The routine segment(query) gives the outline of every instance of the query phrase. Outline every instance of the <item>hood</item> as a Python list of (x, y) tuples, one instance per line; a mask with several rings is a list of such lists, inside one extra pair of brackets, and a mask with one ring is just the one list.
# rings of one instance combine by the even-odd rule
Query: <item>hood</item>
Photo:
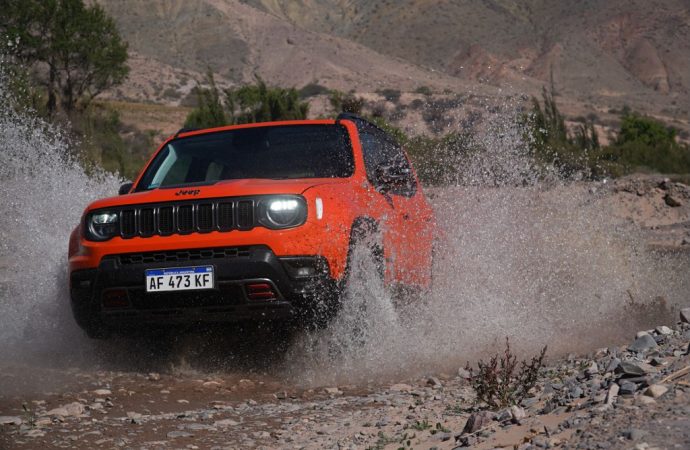
[(253, 179), (229, 180), (220, 181), (210, 185), (203, 185), (180, 187), (161, 188), (98, 200), (90, 204), (87, 209), (91, 210), (111, 207), (155, 203), (225, 197), (235, 197), (276, 194), (301, 194), (308, 189), (316, 186), (330, 184), (342, 184), (347, 183), (347, 179), (327, 179), (293, 179), (287, 180)]

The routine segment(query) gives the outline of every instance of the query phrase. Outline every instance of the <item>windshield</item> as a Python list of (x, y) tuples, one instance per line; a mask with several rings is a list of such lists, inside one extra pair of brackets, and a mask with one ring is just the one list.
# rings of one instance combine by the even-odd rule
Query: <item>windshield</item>
[(162, 149), (147, 169), (136, 191), (167, 187), (175, 187), (193, 184), (210, 184), (223, 180), (255, 178), (272, 179), (315, 178), (342, 178), (351, 176), (354, 171), (354, 160), (348, 133), (344, 127), (335, 125), (291, 125), (246, 128), (206, 134), (173, 140)]

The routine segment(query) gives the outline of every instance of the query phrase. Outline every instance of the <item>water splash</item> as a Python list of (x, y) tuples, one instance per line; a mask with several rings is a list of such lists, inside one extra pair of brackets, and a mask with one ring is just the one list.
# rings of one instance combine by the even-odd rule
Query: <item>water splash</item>
[(429, 189), (441, 231), (433, 292), (397, 310), (376, 277), (361, 275), (349, 285), (343, 310), (326, 330), (299, 333), (290, 347), (270, 361), (249, 355), (249, 359), (227, 354), (227, 347), (217, 337), (194, 337), (162, 346), (153, 359), (150, 348), (134, 352), (144, 356), (133, 365), (131, 341), (109, 341), (107, 349), (121, 348), (121, 353), (106, 353), (84, 337), (71, 318), (66, 281), (66, 254), (69, 234), (88, 201), (115, 193), (119, 180), (114, 175), (88, 175), (70, 155), (70, 143), (59, 130), (33, 117), (14, 113), (0, 84), (0, 185), (0, 226), (4, 231), (0, 239), (0, 360), (7, 362), (34, 357), (72, 358), (94, 366), (109, 358), (111, 367), (145, 371), (150, 365), (183, 364), (184, 368), (238, 367), (243, 371), (266, 371), (299, 384), (317, 384), (346, 380), (353, 382), (455, 368), (510, 336), (515, 348), (530, 351), (547, 343), (555, 351), (580, 350), (611, 342), (634, 327), (625, 308), (631, 297), (644, 305), (661, 295), (671, 304), (682, 304), (690, 286), (687, 264), (674, 266), (650, 255), (636, 229), (613, 218), (592, 188), (600, 186), (549, 175), (535, 165), (516, 120), (518, 109), (511, 101), (487, 114), (473, 139), (483, 150), (457, 166), (457, 186)]
[(67, 289), (66, 257), (69, 234), (77, 223), (86, 204), (99, 197), (111, 195), (117, 191), (118, 179), (114, 175), (98, 174), (88, 175), (71, 155), (68, 140), (61, 130), (29, 114), (18, 114), (12, 106), (12, 100), (5, 88), (4, 79), (0, 76), (0, 165), (0, 203), (2, 210), (0, 217), (0, 283), (0, 358), (4, 360), (31, 355), (54, 355), (58, 357), (67, 357), (85, 346), (85, 340), (71, 317)]

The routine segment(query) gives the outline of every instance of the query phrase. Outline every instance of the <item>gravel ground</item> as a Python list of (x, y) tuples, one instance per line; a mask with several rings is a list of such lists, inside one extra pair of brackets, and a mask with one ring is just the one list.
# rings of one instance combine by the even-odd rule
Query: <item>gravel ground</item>
[[(388, 385), (330, 386), (301, 390), (288, 388), (275, 380), (259, 377), (248, 379), (225, 375), (197, 378), (192, 375), (71, 370), (42, 371), (43, 378), (29, 395), (25, 386), (13, 394), (0, 393), (0, 449), (74, 448), (128, 448), (145, 449), (194, 448), (225, 449), (256, 448), (334, 449), (389, 448), (449, 449), (456, 448), (636, 448), (690, 448), (690, 323), (690, 309), (683, 309), (677, 326), (642, 331), (626, 346), (599, 349), (589, 355), (572, 356), (545, 364), (535, 387), (520, 405), (493, 411), (476, 402), (466, 371), (461, 368), (457, 374), (437, 374)], [(31, 367), (16, 367), (0, 375), (3, 386), (16, 385)], [(50, 386), (50, 392), (41, 392), (41, 386)]]

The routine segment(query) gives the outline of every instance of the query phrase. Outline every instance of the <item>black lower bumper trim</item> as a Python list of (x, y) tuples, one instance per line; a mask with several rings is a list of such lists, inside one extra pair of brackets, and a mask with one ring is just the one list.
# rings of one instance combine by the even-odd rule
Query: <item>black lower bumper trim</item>
[[(230, 252), (228, 257), (219, 257), (218, 252), (180, 251), (195, 255), (210, 255), (209, 258), (197, 258), (187, 261), (177, 259), (173, 261), (158, 260), (151, 262), (145, 258), (134, 258), (115, 255), (104, 257), (98, 268), (71, 272), (71, 303), (76, 322), (90, 334), (97, 334), (95, 330), (128, 328), (145, 324), (188, 324), (275, 320), (284, 320), (300, 316), (316, 308), (319, 302), (333, 302), (337, 296), (337, 282), (329, 277), (328, 264), (320, 257), (299, 257), (299, 268), (309, 266), (312, 258), (315, 270), (307, 271), (311, 276), (298, 278), (294, 256), (282, 261), (267, 246), (247, 246), (236, 252)], [(145, 270), (150, 269), (196, 266), (213, 265), (216, 284), (214, 289), (194, 291), (147, 293), (145, 287)], [(272, 287), (267, 299), (248, 294), (247, 285), (261, 283)]]

